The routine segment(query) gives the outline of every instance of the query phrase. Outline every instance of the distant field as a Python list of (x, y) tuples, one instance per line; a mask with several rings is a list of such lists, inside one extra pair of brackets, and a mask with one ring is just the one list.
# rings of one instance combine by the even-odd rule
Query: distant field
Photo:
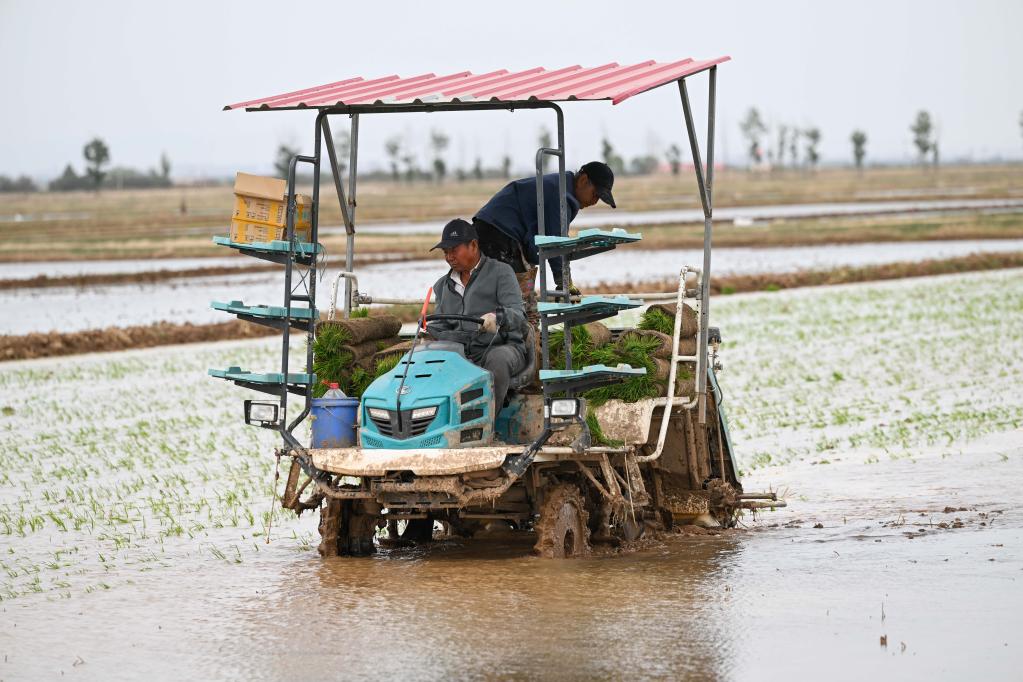
[[(0, 261), (223, 256), (210, 242), (211, 235), (227, 233), (231, 207), (230, 187), (61, 193), (0, 195)], [(772, 174), (730, 170), (717, 172), (714, 203), (719, 206), (920, 199), (1011, 198), (1023, 196), (1023, 165), (947, 167), (936, 172), (914, 168), (869, 169), (861, 174), (851, 170), (827, 169), (810, 174), (791, 170)], [(996, 236), (1014, 237), (1023, 233), (1018, 216), (969, 217), (910, 221), (888, 218), (815, 221), (809, 230), (806, 222), (775, 223), (767, 228), (720, 229), (718, 244), (815, 243), (792, 239), (814, 240), (915, 239)], [(359, 187), (357, 220), (362, 221), (412, 221), (472, 215), (503, 180), (437, 184), (362, 183)], [(633, 211), (693, 208), (700, 204), (691, 172), (680, 177), (666, 175), (619, 178), (614, 192), (620, 208)], [(418, 236), (365, 237), (359, 239), (359, 252), (421, 252), (429, 240)], [(699, 229), (656, 228), (650, 232), (665, 246), (686, 246), (699, 241)], [(324, 185), (321, 224), (341, 224), (340, 211), (330, 185)], [(343, 249), (343, 238), (329, 237), (324, 241), (332, 253)]]

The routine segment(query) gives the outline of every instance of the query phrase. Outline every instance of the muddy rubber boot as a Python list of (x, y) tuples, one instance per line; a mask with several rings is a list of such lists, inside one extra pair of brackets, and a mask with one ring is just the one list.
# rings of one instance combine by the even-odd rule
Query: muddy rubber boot
[(535, 284), (538, 268), (532, 267), (525, 272), (521, 273), (516, 273), (516, 277), (519, 283), (523, 297), (524, 309), (527, 321), (536, 331), (539, 327), (539, 316), (537, 306), (537, 298), (535, 290)]
[(535, 288), (536, 277), (538, 272), (538, 267), (531, 267), (524, 272), (515, 274), (519, 284), (523, 299), (524, 311), (527, 322), (532, 328), (534, 343), (534, 349), (527, 348), (527, 352), (534, 352), (537, 371), (528, 384), (517, 389), (519, 393), (532, 394), (542, 393), (542, 387), (539, 381), (538, 369), (542, 366), (541, 343), (539, 327), (540, 323), (537, 305), (538, 301)]

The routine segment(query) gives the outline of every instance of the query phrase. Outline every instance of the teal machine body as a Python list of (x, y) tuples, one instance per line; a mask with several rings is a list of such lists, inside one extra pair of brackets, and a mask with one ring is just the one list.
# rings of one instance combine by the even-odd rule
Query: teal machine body
[(364, 449), (408, 449), (473, 447), (490, 444), (494, 421), (493, 412), (495, 408), (491, 374), (465, 358), (460, 345), (441, 341), (428, 341), (402, 358), (392, 371), (377, 378), (362, 395), (360, 441)]

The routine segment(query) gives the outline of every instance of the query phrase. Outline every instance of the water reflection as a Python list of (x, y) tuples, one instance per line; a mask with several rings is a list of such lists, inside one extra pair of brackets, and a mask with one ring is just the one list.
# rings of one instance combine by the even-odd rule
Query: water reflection
[(300, 631), (301, 654), (283, 660), (262, 656), (238, 658), (245, 676), (264, 677), (317, 675), (332, 668), (353, 676), (428, 678), (489, 677), (621, 678), (627, 676), (712, 679), (726, 677), (732, 644), (724, 640), (719, 620), (728, 597), (723, 570), (741, 550), (738, 537), (676, 538), (629, 556), (603, 556), (571, 561), (544, 561), (530, 555), (533, 536), (525, 533), (487, 540), (438, 542), (428, 550), (385, 551), (372, 558), (300, 562), (274, 581), (266, 607), (250, 613), (238, 639), (260, 639), (271, 650), (286, 650)]

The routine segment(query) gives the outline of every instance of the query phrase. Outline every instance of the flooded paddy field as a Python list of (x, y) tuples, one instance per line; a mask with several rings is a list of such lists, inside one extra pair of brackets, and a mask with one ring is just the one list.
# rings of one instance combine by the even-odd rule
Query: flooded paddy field
[[(283, 278), (277, 271), (197, 277), (152, 283), (15, 289), (0, 291), (0, 306), (8, 313), (0, 324), (0, 333), (19, 334), (57, 330), (67, 332), (115, 326), (143, 325), (161, 321), (212, 323), (225, 321), (225, 314), (208, 307), (211, 300), (228, 301), (243, 297), (248, 304), (280, 302)], [(898, 262), (950, 258), (975, 253), (1010, 253), (1023, 251), (1022, 239), (991, 239), (852, 244), (775, 248), (716, 248), (712, 273), (717, 276), (789, 272), (887, 264)], [(583, 289), (605, 282), (659, 282), (677, 275), (681, 265), (702, 263), (702, 251), (687, 249), (636, 250), (610, 261), (583, 260), (573, 264), (573, 278)], [(422, 294), (446, 269), (441, 259), (378, 263), (357, 267), (360, 292), (374, 296), (411, 298)], [(329, 307), (331, 285), (338, 272), (340, 260), (329, 260), (316, 292), (320, 309)], [(28, 272), (34, 264), (24, 266)]]
[[(183, 270), (195, 268), (198, 264), (194, 258), (162, 258), (158, 259), (120, 260), (41, 261), (0, 264), (0, 279), (25, 280), (41, 276), (58, 277), (97, 274), (124, 274), (148, 272), (158, 270)], [(207, 267), (241, 267), (252, 266), (253, 260), (236, 256), (202, 259), (201, 265)]]
[[(947, 199), (943, 200), (893, 201), (865, 201), (716, 207), (714, 213), (716, 222), (731, 222), (749, 227), (755, 221), (787, 220), (850, 216), (875, 216), (905, 214), (948, 215), (979, 212), (1018, 212), (1023, 210), (1023, 199)], [(579, 215), (571, 226), (575, 229), (622, 227), (638, 228), (662, 225), (702, 223), (705, 218), (701, 208), (630, 211), (626, 210), (598, 210)], [(447, 220), (429, 221), (382, 223), (369, 223), (358, 228), (362, 234), (439, 234)], [(344, 225), (327, 225), (321, 228), (321, 235), (344, 234)]]
[(532, 558), (528, 534), (439, 542), (428, 549), (383, 551), (369, 560), (320, 560), (315, 551), (315, 518), (271, 513), (272, 435), (241, 423), (241, 401), (249, 393), (205, 376), (207, 367), (271, 368), (277, 357), (276, 341), (256, 340), (11, 363), (0, 366), (0, 671), (2, 679), (180, 677), (277, 679), (334, 674), (422, 679), (517, 677), (653, 677), (718, 679), (986, 677), (1012, 679), (1023, 656), (1023, 492), (1023, 327), (1023, 270), (714, 298), (711, 315), (724, 335), (724, 404), (747, 489), (777, 489), (790, 504), (786, 510), (745, 518), (739, 531), (651, 539), (635, 552), (558, 562)]

